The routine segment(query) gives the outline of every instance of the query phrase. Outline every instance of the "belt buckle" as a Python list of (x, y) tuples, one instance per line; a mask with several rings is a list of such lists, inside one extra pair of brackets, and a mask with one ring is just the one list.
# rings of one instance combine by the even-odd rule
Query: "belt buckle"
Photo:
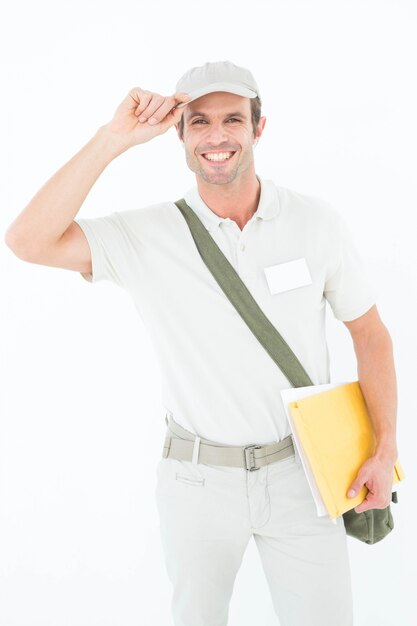
[(254, 462), (255, 464), (255, 459), (253, 450), (255, 449), (259, 449), (263, 446), (255, 444), (250, 444), (252, 445), (245, 446), (244, 449), (245, 465), (245, 469), (249, 471), (255, 471), (260, 469), (260, 467), (255, 467)]

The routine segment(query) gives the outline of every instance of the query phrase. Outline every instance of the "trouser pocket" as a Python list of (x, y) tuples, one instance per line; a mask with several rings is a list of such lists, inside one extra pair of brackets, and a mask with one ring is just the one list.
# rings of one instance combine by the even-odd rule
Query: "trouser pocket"
[(183, 474), (176, 472), (175, 475), (175, 479), (179, 482), (194, 486), (203, 486), (205, 482), (205, 478), (200, 478), (188, 475)]

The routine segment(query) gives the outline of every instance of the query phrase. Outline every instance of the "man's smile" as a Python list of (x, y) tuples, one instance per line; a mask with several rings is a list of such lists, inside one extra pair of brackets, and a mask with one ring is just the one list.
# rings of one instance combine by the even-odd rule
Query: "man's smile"
[(225, 151), (221, 152), (212, 152), (202, 153), (201, 156), (207, 161), (214, 165), (219, 165), (223, 164), (232, 159), (236, 151)]

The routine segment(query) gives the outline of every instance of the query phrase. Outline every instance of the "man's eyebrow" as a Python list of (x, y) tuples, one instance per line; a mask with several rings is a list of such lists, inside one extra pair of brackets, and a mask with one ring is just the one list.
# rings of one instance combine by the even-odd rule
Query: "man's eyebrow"
[[(231, 112), (233, 113), (229, 113), (225, 114), (225, 117), (239, 117), (246, 120), (247, 119), (245, 115), (243, 113), (239, 112)], [(197, 116), (206, 117), (207, 117), (205, 113), (201, 112), (194, 112), (189, 116), (188, 120), (190, 120)]]

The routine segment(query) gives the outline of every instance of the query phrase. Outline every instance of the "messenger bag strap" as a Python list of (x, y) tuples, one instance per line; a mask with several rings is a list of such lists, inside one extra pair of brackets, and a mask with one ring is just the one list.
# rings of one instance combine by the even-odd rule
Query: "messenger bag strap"
[(266, 316), (253, 297), (240, 277), (209, 233), (197, 215), (183, 198), (174, 203), (181, 212), (189, 227), (198, 250), (203, 260), (227, 297), (264, 348), (294, 387), (314, 385), (298, 359), (272, 323)]

